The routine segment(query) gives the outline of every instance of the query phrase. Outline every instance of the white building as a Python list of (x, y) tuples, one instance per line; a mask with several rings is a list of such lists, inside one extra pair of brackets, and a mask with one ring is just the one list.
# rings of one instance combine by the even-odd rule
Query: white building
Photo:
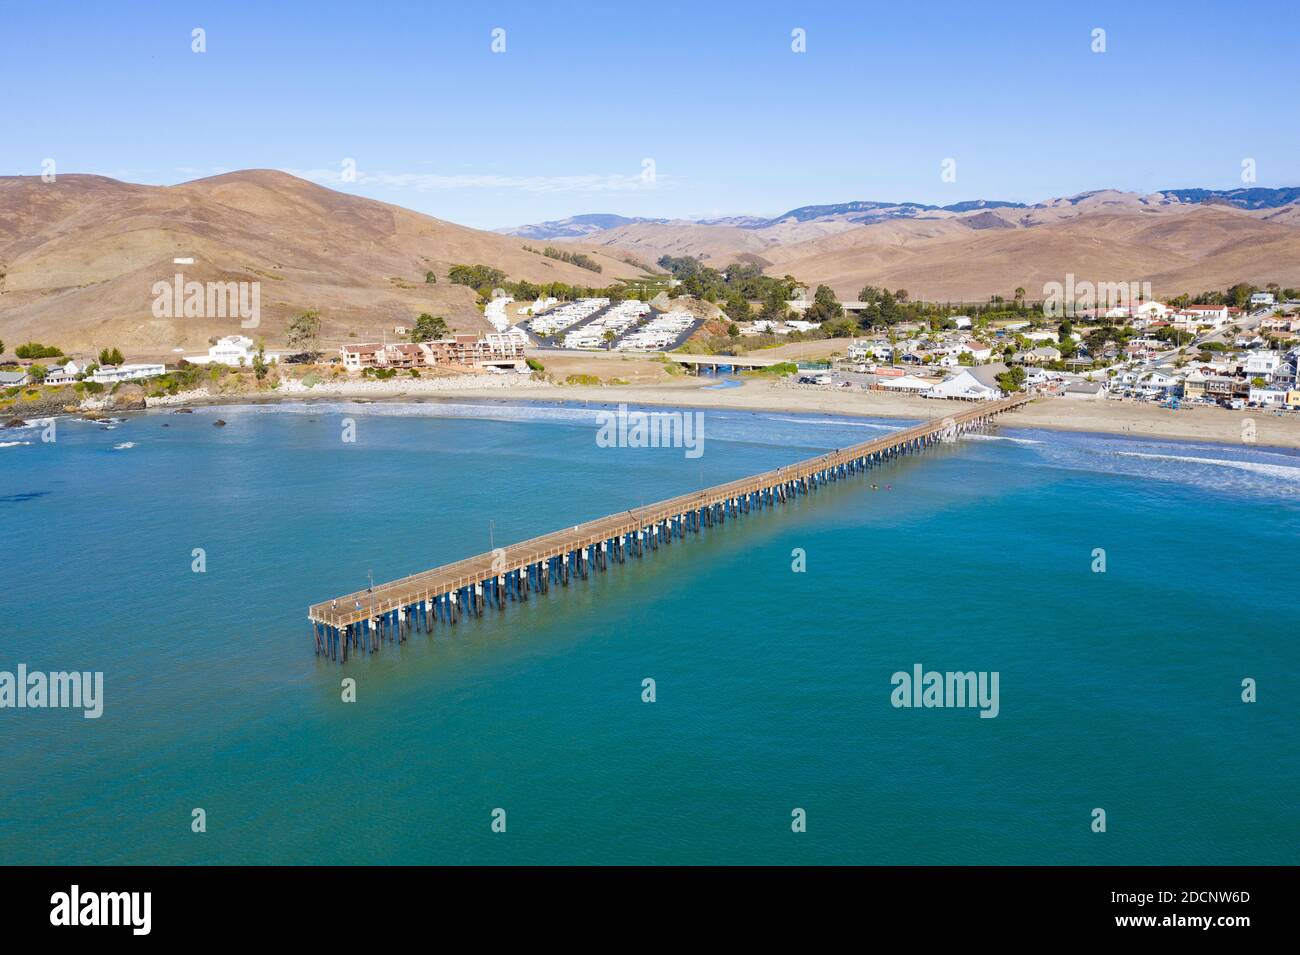
[(1254, 306), (1271, 306), (1275, 304), (1275, 298), (1272, 293), (1264, 292), (1256, 292), (1251, 295), (1249, 303)]
[(1269, 351), (1257, 351), (1251, 353), (1246, 360), (1243, 370), (1248, 377), (1261, 377), (1267, 380), (1271, 378), (1278, 370), (1282, 363), (1282, 358), (1278, 353)]
[(1146, 322), (1163, 319), (1167, 316), (1170, 310), (1165, 304), (1154, 301), (1148, 301), (1133, 305), (1119, 305), (1111, 308), (1105, 312), (1105, 318), (1122, 319), (1128, 318)]
[(1006, 371), (1005, 366), (983, 366), (976, 368), (966, 368), (930, 388), (926, 393), (926, 397), (979, 401), (1000, 397), (1002, 392), (996, 381), (996, 374)]
[(1283, 390), (1274, 388), (1260, 388), (1252, 386), (1249, 390), (1248, 401), (1261, 407), (1276, 407), (1280, 408), (1285, 406), (1287, 393)]
[(167, 371), (162, 363), (136, 363), (117, 366), (101, 366), (91, 376), (92, 381), (102, 384), (109, 384), (164, 375)]
[(1217, 328), (1228, 322), (1230, 313), (1228, 306), (1200, 305), (1190, 305), (1175, 314), (1175, 324), (1206, 326)]
[(864, 341), (862, 342), (854, 342), (848, 347), (847, 354), (850, 359), (860, 361), (870, 359), (881, 361), (892, 361), (894, 346), (888, 342), (874, 341)]
[(64, 364), (51, 366), (45, 377), (44, 383), (50, 385), (65, 385), (73, 383), (77, 380), (77, 375), (81, 374), (85, 369), (74, 360), (70, 360)]
[[(257, 351), (254, 341), (242, 335), (232, 335), (221, 338), (209, 348), (207, 356), (189, 356), (185, 360), (192, 364), (219, 364), (235, 367), (250, 366)], [(277, 362), (281, 355), (276, 352), (265, 352), (264, 359), (268, 364)]]

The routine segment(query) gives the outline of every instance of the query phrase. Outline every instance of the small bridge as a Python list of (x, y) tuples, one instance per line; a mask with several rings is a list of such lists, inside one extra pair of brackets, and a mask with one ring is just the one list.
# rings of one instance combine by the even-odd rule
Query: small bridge
[(715, 375), (721, 367), (729, 367), (734, 371), (766, 368), (787, 362), (793, 363), (793, 359), (766, 358), (746, 356), (708, 355), (696, 355), (668, 352), (663, 356), (693, 370), (698, 374), (707, 369)]
[(869, 441), (780, 468), (597, 519), (311, 606), (308, 613), (318, 654), (345, 661), (349, 653), (377, 651), (384, 642), (403, 641), (412, 629), (430, 633), (436, 623), (454, 624), (463, 613), (481, 615), (487, 607), (503, 610), (511, 600), (524, 601), (534, 592), (546, 593), (551, 585), (567, 586), (571, 577), (585, 578), (593, 571), (604, 571), (611, 561), (619, 563), (734, 518), (779, 505), (795, 496), (809, 494), (820, 486), (860, 474), (894, 457), (920, 452), (931, 445), (989, 425), (996, 416), (1032, 400), (1020, 395), (966, 407), (961, 411)]

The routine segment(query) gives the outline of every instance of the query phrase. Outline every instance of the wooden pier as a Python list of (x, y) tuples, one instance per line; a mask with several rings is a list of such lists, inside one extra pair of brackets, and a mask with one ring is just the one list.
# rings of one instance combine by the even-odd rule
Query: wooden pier
[(311, 606), (308, 613), (317, 652), (344, 662), (351, 653), (376, 651), (385, 642), (401, 642), (412, 630), (430, 632), (436, 623), (453, 624), (463, 614), (482, 615), (487, 608), (503, 610), (511, 600), (527, 600), (531, 593), (546, 593), (551, 585), (567, 586), (571, 577), (586, 578), (591, 573), (673, 542), (734, 517), (771, 507), (828, 483), (856, 475), (897, 456), (918, 452), (933, 444), (988, 425), (995, 416), (1029, 401), (1029, 396), (1021, 395), (979, 403), (925, 423), (784, 467), (587, 522)]

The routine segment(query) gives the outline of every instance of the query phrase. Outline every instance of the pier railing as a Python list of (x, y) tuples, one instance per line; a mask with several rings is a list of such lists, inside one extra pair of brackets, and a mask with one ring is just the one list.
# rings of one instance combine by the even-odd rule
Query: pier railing
[(503, 608), (509, 600), (526, 600), (530, 591), (546, 591), (551, 583), (567, 584), (571, 574), (585, 577), (591, 569), (603, 569), (611, 559), (619, 562), (734, 516), (784, 502), (789, 497), (863, 471), (894, 456), (919, 451), (934, 443), (986, 425), (996, 416), (1032, 399), (1020, 395), (981, 403), (881, 437), (758, 474), (592, 520), (310, 606), (309, 611), (318, 651), (346, 658), (347, 652), (373, 649), (386, 638), (402, 639), (409, 628), (428, 629), (436, 619), (454, 622), (461, 613), (482, 613), (485, 605)]

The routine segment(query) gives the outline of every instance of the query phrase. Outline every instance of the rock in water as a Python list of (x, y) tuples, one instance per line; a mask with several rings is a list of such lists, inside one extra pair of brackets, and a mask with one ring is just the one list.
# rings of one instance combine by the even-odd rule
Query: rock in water
[(218, 419), (213, 422), (214, 426), (219, 427), (223, 427), (227, 424), (223, 419)]

